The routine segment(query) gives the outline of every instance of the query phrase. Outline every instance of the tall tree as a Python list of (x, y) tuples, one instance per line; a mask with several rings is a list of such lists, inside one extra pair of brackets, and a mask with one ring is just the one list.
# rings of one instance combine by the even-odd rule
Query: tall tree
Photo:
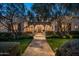
[[(48, 19), (46, 18), (51, 16), (52, 5), (54, 4), (47, 4), (49, 3), (42, 4), (44, 3), (40, 3), (36, 4), (33, 4), (32, 9), (38, 17), (43, 18), (41, 19), (46, 20)], [(37, 20), (40, 21), (42, 20)]]
[[(9, 31), (12, 32), (13, 36), (14, 36), (14, 39), (16, 35), (17, 32), (17, 30), (15, 30), (15, 27), (14, 24), (15, 22), (18, 22), (20, 24), (22, 21), (23, 20), (23, 17), (25, 12), (24, 4), (21, 3), (17, 4), (17, 3), (2, 4), (4, 6), (5, 5), (5, 9), (4, 8), (1, 8), (6, 11), (5, 14), (2, 11), (0, 12), (1, 13), (1, 17), (0, 18), (1, 19), (0, 22), (1, 24), (3, 24)], [(20, 26), (19, 26), (20, 27)], [(20, 29), (20, 28), (19, 29)]]
[(34, 20), (34, 13), (30, 10), (27, 11), (27, 16), (28, 16), (30, 20)]
[(63, 4), (64, 8), (66, 8), (70, 13), (70, 15), (75, 16), (79, 16), (79, 3), (66, 3), (68, 4)]

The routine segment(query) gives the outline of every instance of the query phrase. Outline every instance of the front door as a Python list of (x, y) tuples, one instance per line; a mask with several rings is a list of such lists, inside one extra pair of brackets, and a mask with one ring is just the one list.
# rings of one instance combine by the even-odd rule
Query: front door
[(42, 33), (44, 29), (44, 26), (42, 25), (36, 25), (35, 28), (35, 32), (38, 33)]
[(44, 30), (44, 26), (42, 25), (36, 25), (35, 28), (34, 35), (34, 39), (41, 40), (45, 40), (46, 39)]

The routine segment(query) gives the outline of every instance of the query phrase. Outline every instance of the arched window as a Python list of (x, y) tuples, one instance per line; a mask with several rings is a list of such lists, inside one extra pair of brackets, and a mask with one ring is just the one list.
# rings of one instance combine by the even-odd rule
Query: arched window
[(46, 25), (45, 27), (45, 31), (51, 31), (52, 29), (53, 28), (49, 25)]

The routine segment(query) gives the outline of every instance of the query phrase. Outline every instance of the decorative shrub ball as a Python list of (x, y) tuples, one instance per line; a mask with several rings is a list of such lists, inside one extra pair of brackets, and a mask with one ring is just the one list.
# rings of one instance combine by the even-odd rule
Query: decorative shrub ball
[(74, 39), (72, 40), (68, 42), (67, 42), (56, 51), (56, 55), (59, 56), (79, 56), (79, 39)]

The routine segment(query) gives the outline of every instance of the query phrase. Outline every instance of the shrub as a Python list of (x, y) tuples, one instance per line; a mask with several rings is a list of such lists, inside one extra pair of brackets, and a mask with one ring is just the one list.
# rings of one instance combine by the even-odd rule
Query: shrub
[(52, 32), (51, 35), (48, 35), (45, 37), (50, 38), (65, 38), (70, 39), (75, 38), (79, 38), (79, 31), (71, 31), (68, 33), (64, 32), (58, 33), (60, 32)]
[(77, 39), (73, 40), (72, 40), (66, 43), (62, 46), (56, 51), (56, 55), (61, 56), (78, 56), (79, 54), (79, 40)]
[(12, 41), (24, 39), (32, 39), (33, 37), (28, 35), (24, 36), (26, 35), (21, 35), (17, 34), (17, 39), (14, 39), (12, 34), (11, 36), (11, 33), (8, 33), (4, 32), (5, 33), (0, 33), (0, 41)]
[(14, 40), (12, 35), (10, 34), (12, 33), (10, 33), (2, 32), (4, 33), (0, 33), (0, 41), (5, 41), (10, 40)]
[(62, 38), (66, 38), (66, 36), (62, 36)]
[(73, 37), (71, 38), (79, 38), (79, 31), (72, 31), (68, 33)]
[(69, 34), (74, 35), (76, 34), (77, 36), (79, 33), (79, 31), (70, 31)]

